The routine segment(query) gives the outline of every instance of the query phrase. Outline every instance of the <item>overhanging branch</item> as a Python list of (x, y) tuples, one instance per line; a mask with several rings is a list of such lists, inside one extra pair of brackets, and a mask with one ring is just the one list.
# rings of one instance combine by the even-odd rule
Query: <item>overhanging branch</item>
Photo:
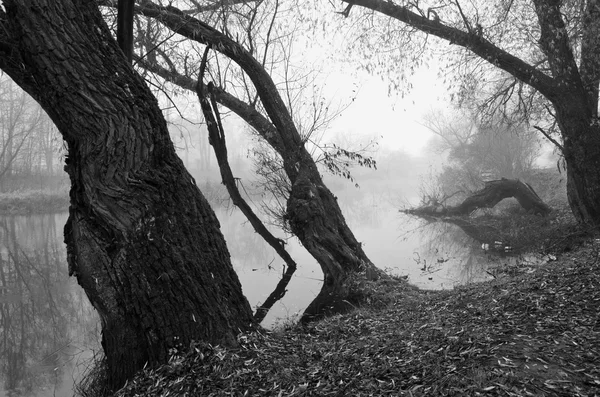
[[(171, 30), (189, 39), (205, 45), (211, 45), (213, 49), (229, 58), (240, 66), (253, 83), (267, 114), (281, 137), (281, 142), (288, 157), (292, 158), (296, 157), (296, 153), (303, 143), (288, 110), (271, 77), (261, 64), (241, 45), (204, 22), (185, 14), (175, 7), (169, 6), (161, 6), (148, 2), (142, 7), (136, 7), (136, 12), (155, 19)], [(293, 173), (293, 169), (289, 168), (288, 172)]]
[[(283, 149), (283, 145), (276, 129), (271, 122), (254, 107), (244, 102), (220, 87), (214, 85), (213, 90), (213, 94), (218, 102), (235, 113), (259, 133), (275, 150), (279, 152)], [(163, 67), (149, 62), (137, 56), (134, 56), (136, 63), (141, 67), (182, 88), (195, 92), (196, 82), (195, 80), (179, 73), (175, 70), (169, 70)]]
[(495, 45), (475, 32), (466, 32), (447, 25), (438, 19), (430, 19), (410, 11), (407, 7), (398, 5), (384, 0), (342, 0), (343, 2), (364, 7), (388, 16), (415, 28), (425, 33), (430, 34), (470, 50), (477, 55), (491, 64), (505, 71), (539, 91), (548, 98), (553, 98), (557, 96), (559, 91), (554, 79), (513, 55)]

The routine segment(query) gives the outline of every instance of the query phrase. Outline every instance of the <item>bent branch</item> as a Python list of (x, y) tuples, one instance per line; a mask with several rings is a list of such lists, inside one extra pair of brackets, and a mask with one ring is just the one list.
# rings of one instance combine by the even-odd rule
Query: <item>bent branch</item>
[(258, 324), (262, 321), (272, 306), (285, 295), (286, 287), (297, 267), (295, 262), (284, 247), (285, 242), (271, 234), (242, 196), (237, 186), (227, 158), (227, 150), (224, 129), (221, 120), (214, 94), (214, 85), (209, 82), (208, 87), (204, 86), (203, 79), (206, 63), (206, 57), (210, 48), (207, 45), (201, 64), (199, 77), (195, 88), (209, 132), (209, 142), (213, 148), (218, 162), (222, 180), (234, 204), (241, 210), (255, 230), (279, 255), (287, 265), (287, 269), (284, 273), (282, 278), (271, 295), (267, 299), (257, 310), (254, 317)]
[(468, 49), (490, 63), (498, 67), (531, 86), (547, 97), (552, 98), (556, 97), (559, 93), (558, 87), (553, 79), (536, 68), (495, 45), (474, 32), (468, 32), (446, 25), (437, 19), (430, 19), (410, 11), (407, 7), (398, 5), (388, 1), (380, 0), (341, 0), (345, 2), (364, 7), (383, 14), (414, 27), (422, 32), (427, 33)]

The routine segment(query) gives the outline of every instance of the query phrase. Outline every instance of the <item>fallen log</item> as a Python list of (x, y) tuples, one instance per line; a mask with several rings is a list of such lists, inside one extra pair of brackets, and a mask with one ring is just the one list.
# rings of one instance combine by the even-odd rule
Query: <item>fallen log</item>
[(529, 213), (545, 216), (551, 212), (551, 208), (543, 202), (530, 185), (519, 180), (503, 179), (486, 182), (484, 188), (474, 193), (468, 197), (460, 204), (456, 206), (446, 206), (443, 204), (437, 203), (403, 211), (407, 213), (418, 215), (442, 216), (455, 215), (467, 215), (480, 208), (492, 208), (505, 198), (514, 197), (525, 210)]

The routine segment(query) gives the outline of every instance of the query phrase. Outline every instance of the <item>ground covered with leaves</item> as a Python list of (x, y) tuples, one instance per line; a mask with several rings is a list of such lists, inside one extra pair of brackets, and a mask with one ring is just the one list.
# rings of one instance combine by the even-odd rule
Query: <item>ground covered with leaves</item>
[(168, 365), (139, 375), (116, 395), (124, 396), (439, 396), (600, 396), (600, 241), (593, 236), (577, 242), (577, 246), (556, 254), (556, 260), (533, 266), (529, 264), (499, 275), (493, 281), (458, 288), (451, 291), (420, 291), (403, 284), (386, 283), (372, 284), (373, 292), (389, 297), (389, 304), (382, 308), (362, 308), (350, 314), (333, 317), (308, 326), (246, 334), (239, 337), (240, 347), (234, 350), (199, 344), (187, 351), (174, 354)]

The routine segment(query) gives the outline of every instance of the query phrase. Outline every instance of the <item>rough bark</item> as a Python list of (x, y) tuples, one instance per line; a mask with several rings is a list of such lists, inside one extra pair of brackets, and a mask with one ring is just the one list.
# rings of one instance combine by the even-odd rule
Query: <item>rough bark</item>
[(524, 209), (531, 213), (545, 216), (551, 212), (551, 208), (543, 202), (531, 187), (521, 181), (502, 178), (503, 179), (486, 182), (485, 187), (469, 196), (460, 205), (447, 207), (441, 204), (437, 204), (429, 205), (414, 209), (408, 210), (405, 212), (420, 215), (430, 215), (434, 216), (455, 215), (467, 215), (479, 208), (492, 208), (505, 198), (514, 197)]
[[(429, 19), (412, 11), (410, 7), (383, 0), (341, 0), (346, 3), (361, 6), (386, 15), (408, 25), (462, 47), (532, 87), (552, 103), (555, 117), (564, 143), (561, 147), (567, 166), (567, 192), (571, 208), (578, 221), (600, 227), (600, 124), (598, 120), (598, 103), (600, 76), (600, 8), (597, 0), (586, 1), (581, 25), (576, 37), (570, 37), (565, 21), (564, 2), (540, 0), (532, 0), (538, 20), (538, 27), (540, 32), (539, 45), (548, 62), (536, 65), (530, 64), (499, 47), (472, 29), (462, 30), (435, 18)], [(572, 48), (579, 48), (578, 55)]]
[[(288, 200), (286, 217), (292, 232), (318, 262), (324, 274), (324, 284), (320, 293), (307, 310), (304, 319), (317, 319), (325, 312), (343, 311), (352, 306), (347, 304), (350, 291), (346, 282), (350, 276), (360, 274), (369, 278), (385, 277), (384, 273), (371, 262), (347, 225), (335, 197), (323, 182), (315, 163), (308, 151), (274, 82), (260, 63), (242, 46), (213, 28), (173, 7), (165, 7), (146, 2), (143, 7), (136, 8), (136, 12), (155, 19), (173, 31), (187, 38), (210, 46), (238, 64), (248, 76), (254, 85), (267, 114), (268, 119), (247, 105), (243, 106), (221, 92), (215, 96), (219, 100), (229, 100), (226, 105), (253, 126), (264, 125), (256, 131), (276, 150), (283, 160), (284, 170), (292, 185), (292, 190)], [(184, 87), (194, 90), (195, 80), (190, 84), (184, 77), (172, 80)], [(330, 301), (346, 302), (335, 306), (338, 310), (331, 310)]]
[(31, 0), (27, 2), (4, 1), (4, 10), (0, 10), (0, 67), (39, 102), (55, 123), (67, 143), (69, 151), (65, 167), (71, 180), (69, 219), (65, 229), (70, 274), (75, 276), (99, 314), (102, 322), (102, 344), (108, 363), (110, 387), (117, 388), (146, 364), (153, 365), (166, 362), (170, 348), (188, 345), (194, 338), (216, 343), (234, 344), (236, 333), (253, 325), (251, 308), (243, 295), (215, 215), (175, 152), (157, 102), (139, 75), (133, 71), (104, 22), (95, 3), (84, 1)]
[(361, 303), (353, 300), (350, 296), (359, 291), (352, 291), (348, 284), (349, 278), (363, 272), (365, 277), (372, 280), (387, 276), (372, 264), (362, 249), (361, 243), (357, 241), (345, 222), (336, 198), (321, 182), (311, 157), (310, 164), (304, 164), (299, 175), (294, 182), (287, 205), (287, 218), (292, 232), (297, 236), (304, 246), (318, 261), (324, 274), (323, 285), (319, 293), (304, 312), (301, 322), (312, 321), (334, 313), (344, 313)]

